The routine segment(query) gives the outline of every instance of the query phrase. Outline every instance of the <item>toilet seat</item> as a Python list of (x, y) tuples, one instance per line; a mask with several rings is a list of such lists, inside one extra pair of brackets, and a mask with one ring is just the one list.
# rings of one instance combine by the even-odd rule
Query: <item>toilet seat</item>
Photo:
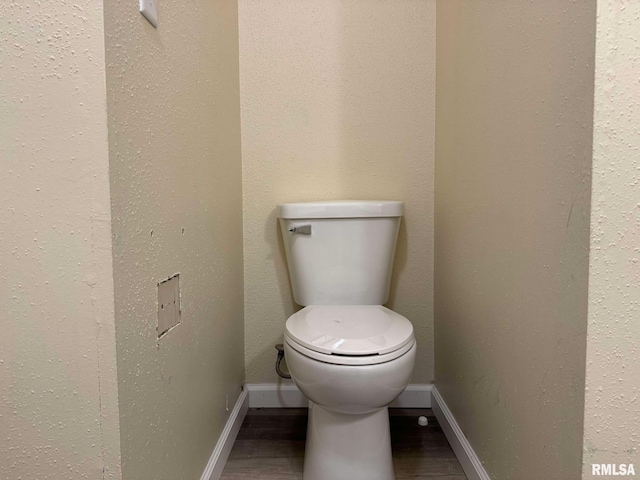
[(308, 358), (329, 364), (348, 366), (367, 366), (381, 364), (394, 360), (404, 355), (414, 347), (415, 343), (415, 338), (400, 349), (390, 353), (379, 355), (351, 356), (331, 354), (323, 354), (306, 348), (293, 340), (285, 333), (284, 337), (285, 341), (290, 347)]
[(304, 355), (323, 362), (344, 365), (372, 365), (390, 361), (408, 352), (415, 343), (413, 327), (410, 321), (401, 315), (380, 305), (336, 305), (322, 306), (315, 305), (306, 307), (289, 317), (285, 327), (285, 340), (293, 348)]

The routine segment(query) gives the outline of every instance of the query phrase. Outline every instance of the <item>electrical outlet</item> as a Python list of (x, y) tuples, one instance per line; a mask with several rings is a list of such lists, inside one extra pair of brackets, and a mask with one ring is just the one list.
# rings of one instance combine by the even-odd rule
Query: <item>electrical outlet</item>
[(157, 0), (140, 0), (139, 5), (140, 11), (143, 16), (152, 24), (154, 28), (157, 28), (158, 23), (157, 6)]
[(172, 328), (180, 323), (181, 310), (180, 299), (179, 274), (176, 274), (157, 284), (158, 290), (158, 325), (157, 330), (159, 339), (161, 337)]

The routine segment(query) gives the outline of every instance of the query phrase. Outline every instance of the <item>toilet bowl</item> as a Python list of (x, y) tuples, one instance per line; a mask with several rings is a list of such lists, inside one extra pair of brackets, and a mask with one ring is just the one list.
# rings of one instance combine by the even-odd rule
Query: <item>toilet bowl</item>
[(304, 463), (304, 480), (394, 480), (387, 406), (402, 393), (409, 383), (415, 363), (416, 343), (411, 321), (382, 305), (388, 300), (390, 278), (399, 224), (403, 211), (402, 202), (346, 201), (279, 205), (278, 210), (295, 302), (306, 307), (287, 318), (284, 335), (285, 356), (292, 379), (310, 402)]
[(310, 401), (310, 406), (304, 467), (304, 480), (339, 479), (363, 480), (367, 479), (384, 480), (394, 479), (387, 407), (408, 385), (414, 367), (416, 346), (411, 323), (402, 316), (381, 306), (309, 306), (290, 317), (286, 322), (284, 348), (289, 370), (297, 386)]

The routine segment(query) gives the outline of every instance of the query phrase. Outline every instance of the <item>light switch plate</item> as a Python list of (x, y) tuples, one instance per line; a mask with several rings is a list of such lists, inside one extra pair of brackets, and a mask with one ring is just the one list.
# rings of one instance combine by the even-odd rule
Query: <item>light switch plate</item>
[(180, 323), (181, 312), (180, 299), (179, 274), (175, 274), (167, 279), (158, 283), (158, 325), (157, 330), (159, 339), (161, 337), (171, 329)]
[(157, 5), (157, 0), (140, 0), (139, 5), (140, 11), (145, 18), (156, 28), (158, 24)]

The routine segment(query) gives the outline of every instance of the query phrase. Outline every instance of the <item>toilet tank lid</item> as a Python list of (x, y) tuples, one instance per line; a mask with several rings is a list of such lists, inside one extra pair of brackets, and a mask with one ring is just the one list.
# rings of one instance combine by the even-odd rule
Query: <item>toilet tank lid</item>
[(401, 217), (404, 213), (404, 206), (403, 202), (397, 201), (362, 201), (344, 200), (342, 201), (327, 201), (296, 203), (289, 203), (277, 205), (277, 214), (278, 218), (293, 219), (332, 218), (353, 218), (376, 217)]

